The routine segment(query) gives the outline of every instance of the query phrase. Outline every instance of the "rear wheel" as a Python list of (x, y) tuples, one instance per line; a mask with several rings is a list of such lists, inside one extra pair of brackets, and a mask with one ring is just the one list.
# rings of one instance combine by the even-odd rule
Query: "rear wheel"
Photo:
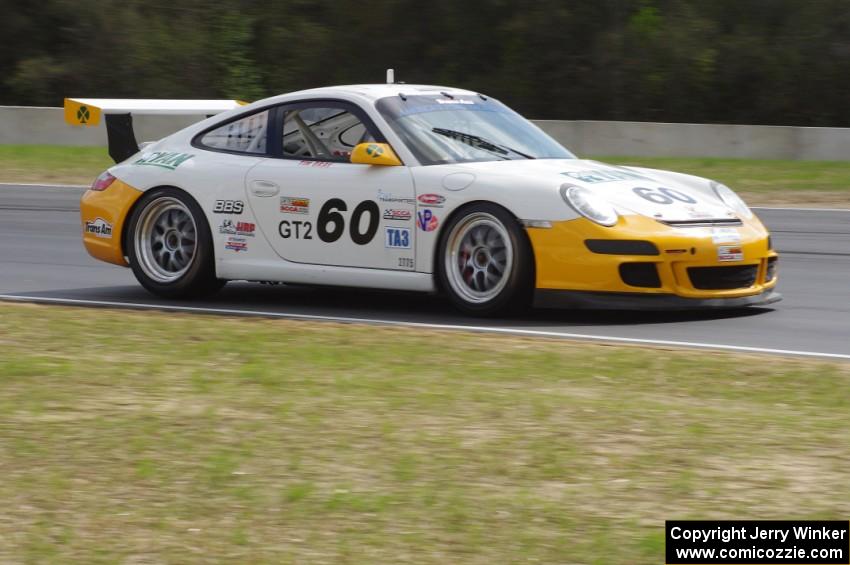
[(206, 296), (220, 289), (226, 282), (215, 278), (214, 256), (211, 233), (202, 210), (194, 200), (180, 190), (172, 188), (153, 189), (145, 194), (131, 216), (129, 224), (127, 252), (131, 268), (138, 281), (153, 294), (171, 298), (190, 298)]
[(441, 285), (455, 306), (466, 313), (483, 316), (491, 316), (518, 311), (528, 306), (533, 288), (533, 262), (531, 248), (526, 235), (514, 217), (501, 207), (486, 203), (472, 204), (459, 212), (445, 229), (440, 246), (439, 277)]

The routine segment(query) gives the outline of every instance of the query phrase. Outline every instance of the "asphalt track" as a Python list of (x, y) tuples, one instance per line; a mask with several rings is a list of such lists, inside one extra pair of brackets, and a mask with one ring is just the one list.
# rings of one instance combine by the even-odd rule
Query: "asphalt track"
[(208, 301), (164, 301), (147, 294), (136, 282), (130, 270), (98, 262), (88, 257), (80, 241), (78, 202), (83, 189), (75, 187), (0, 185), (0, 299), (101, 306), (168, 309), (197, 312), (407, 325), (533, 335), (644, 344), (806, 355), (850, 360), (850, 210), (757, 209), (758, 214), (772, 230), (775, 244), (781, 255), (779, 290), (785, 299), (769, 308), (753, 308), (728, 312), (664, 313), (533, 311), (519, 319), (483, 320), (460, 316), (440, 297), (401, 293), (263, 285), (255, 283), (230, 283), (219, 295)]

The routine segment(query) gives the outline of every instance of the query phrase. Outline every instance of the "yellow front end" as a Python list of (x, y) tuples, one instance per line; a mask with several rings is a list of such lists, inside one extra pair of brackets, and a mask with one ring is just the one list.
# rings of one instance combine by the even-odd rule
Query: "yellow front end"
[(775, 264), (777, 255), (769, 246), (769, 233), (757, 218), (745, 220), (742, 225), (722, 227), (702, 226), (691, 227), (671, 226), (644, 216), (630, 215), (620, 217), (616, 226), (605, 227), (584, 218), (554, 223), (551, 229), (528, 228), (527, 232), (533, 246), (536, 263), (536, 284), (539, 294), (552, 295), (558, 291), (577, 293), (609, 293), (673, 298), (670, 304), (678, 307), (718, 305), (736, 306), (757, 303), (747, 298), (765, 295), (776, 285)]
[(88, 253), (96, 259), (127, 267), (121, 236), (131, 207), (143, 193), (136, 189), (116, 179), (105, 190), (87, 190), (81, 198), (81, 218), (83, 229), (83, 242)]

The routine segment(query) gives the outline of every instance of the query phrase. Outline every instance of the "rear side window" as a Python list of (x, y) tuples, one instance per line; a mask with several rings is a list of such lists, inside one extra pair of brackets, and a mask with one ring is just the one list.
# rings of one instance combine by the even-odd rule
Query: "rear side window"
[(228, 123), (208, 132), (201, 138), (200, 143), (208, 148), (229, 151), (256, 154), (265, 154), (267, 145), (268, 115), (268, 109)]

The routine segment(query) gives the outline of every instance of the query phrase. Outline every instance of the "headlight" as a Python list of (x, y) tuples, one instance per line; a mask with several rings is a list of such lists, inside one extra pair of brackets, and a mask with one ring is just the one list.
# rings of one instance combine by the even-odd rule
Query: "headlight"
[(564, 199), (576, 212), (597, 223), (606, 226), (613, 226), (618, 221), (618, 215), (614, 207), (606, 200), (589, 189), (582, 187), (571, 185), (563, 185), (560, 190), (561, 194)]
[(712, 182), (711, 187), (717, 195), (727, 206), (740, 215), (748, 219), (753, 217), (752, 212), (746, 204), (736, 193), (726, 186), (716, 182)]

